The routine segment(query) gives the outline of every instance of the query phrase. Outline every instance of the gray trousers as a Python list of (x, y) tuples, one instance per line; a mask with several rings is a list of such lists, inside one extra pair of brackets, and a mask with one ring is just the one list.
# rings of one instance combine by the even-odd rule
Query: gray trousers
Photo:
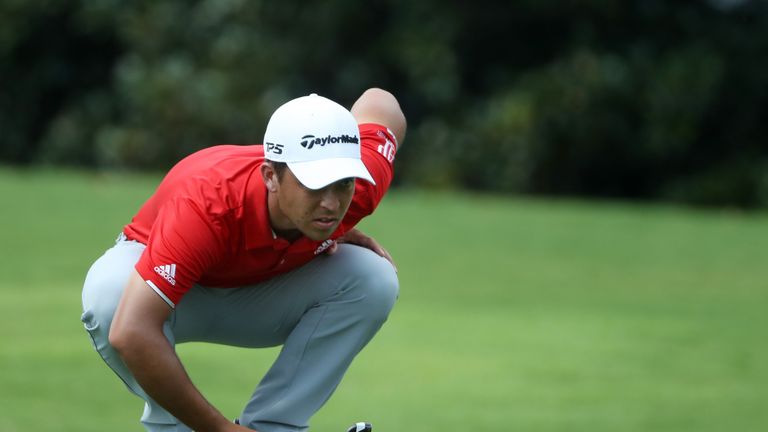
[[(384, 323), (398, 295), (398, 282), (395, 271), (388, 261), (365, 248), (342, 244), (335, 255), (322, 255), (301, 268), (258, 284), (241, 288), (221, 289), (194, 286), (179, 303), (164, 326), (165, 334), (171, 344), (195, 341), (253, 348), (283, 345), (280, 354), (245, 406), (240, 417), (240, 423), (261, 432), (303, 431), (307, 429), (309, 419), (327, 400), (340, 382), (353, 359)], [(96, 350), (133, 393), (145, 400), (145, 409), (141, 421), (147, 431), (191, 431), (147, 395), (109, 343), (108, 336), (112, 319), (129, 276), (145, 247), (142, 243), (120, 239), (94, 263), (87, 274), (82, 294), (83, 308), (82, 320)]]

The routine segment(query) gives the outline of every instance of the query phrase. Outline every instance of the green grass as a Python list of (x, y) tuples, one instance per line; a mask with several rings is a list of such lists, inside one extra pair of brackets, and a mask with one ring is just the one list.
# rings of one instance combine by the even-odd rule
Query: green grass
[[(362, 228), (383, 242), (397, 259), (402, 293), (387, 325), (358, 358), (334, 397), (313, 420), (312, 431), (341, 431), (349, 423), (363, 419), (374, 422), (378, 431), (605, 431), (768, 431), (768, 215), (686, 210), (681, 208), (394, 191)], [(79, 322), (81, 284), (84, 274), (154, 188), (157, 176), (99, 175), (63, 171), (21, 172), (0, 168), (0, 251), (0, 431), (138, 431), (141, 405), (100, 361)], [(234, 417), (276, 354), (276, 350), (247, 350), (201, 344), (181, 345), (178, 350), (196, 384), (226, 415)]]

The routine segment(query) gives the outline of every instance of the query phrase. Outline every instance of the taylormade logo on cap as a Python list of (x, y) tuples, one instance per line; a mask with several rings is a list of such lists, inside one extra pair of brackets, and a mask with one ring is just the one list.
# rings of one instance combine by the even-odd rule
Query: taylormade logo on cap
[(360, 159), (360, 137), (357, 121), (347, 109), (335, 102), (320, 96), (313, 94), (292, 100), (278, 108), (270, 118), (264, 137), (265, 159), (278, 162), (285, 162), (300, 182), (310, 189), (319, 189), (338, 180), (352, 177), (364, 179), (375, 184), (373, 179)]
[(317, 138), (313, 135), (306, 135), (302, 137), (301, 146), (310, 149), (317, 145), (323, 146), (327, 144), (345, 143), (352, 144), (359, 144), (359, 139), (355, 136), (343, 135), (335, 137), (329, 136), (322, 138)]

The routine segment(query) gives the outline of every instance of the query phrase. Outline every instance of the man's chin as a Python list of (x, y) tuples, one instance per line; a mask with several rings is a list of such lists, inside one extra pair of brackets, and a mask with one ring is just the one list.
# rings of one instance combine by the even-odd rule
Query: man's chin
[(320, 230), (322, 229), (313, 228), (307, 229), (303, 231), (304, 236), (314, 241), (323, 241), (329, 239), (338, 227), (338, 224), (332, 228)]

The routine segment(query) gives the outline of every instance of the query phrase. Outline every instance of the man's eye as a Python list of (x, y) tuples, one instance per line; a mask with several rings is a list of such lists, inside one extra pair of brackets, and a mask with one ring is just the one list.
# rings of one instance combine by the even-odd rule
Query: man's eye
[(355, 180), (353, 179), (355, 178), (347, 178), (339, 181), (339, 185), (344, 188), (348, 188), (354, 185)]

